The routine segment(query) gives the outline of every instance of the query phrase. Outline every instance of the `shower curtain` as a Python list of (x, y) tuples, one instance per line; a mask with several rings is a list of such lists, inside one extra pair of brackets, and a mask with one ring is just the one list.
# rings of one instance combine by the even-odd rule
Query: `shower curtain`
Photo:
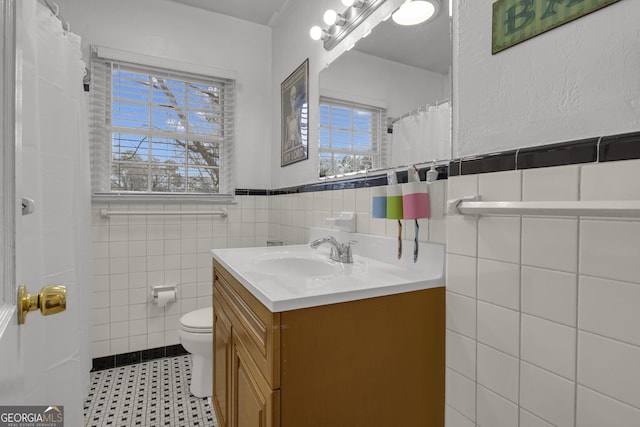
[(406, 117), (394, 123), (393, 128), (393, 139), (391, 153), (392, 165), (396, 166), (427, 162), (451, 158), (450, 103), (446, 102), (435, 106), (430, 106), (424, 111)]
[[(90, 366), (90, 335), (92, 298), (91, 209), (86, 96), (83, 90), (84, 63), (81, 56), (80, 37), (62, 29), (61, 23), (46, 6), (34, 0), (22, 0), (18, 10), (19, 47), (22, 53), (17, 60), (22, 67), (17, 86), (21, 92), (22, 104), (17, 113), (18, 139), (22, 141), (22, 149), (18, 156), (18, 183), (22, 196), (35, 200), (35, 211), (21, 218), (21, 246), (18, 267), (31, 293), (36, 293), (45, 285), (64, 285), (67, 289), (67, 308), (65, 312), (46, 317), (37, 314), (30, 314), (22, 331), (24, 335), (25, 394), (30, 403), (64, 405), (65, 425), (83, 425), (83, 402), (88, 387)], [(34, 366), (38, 377), (29, 371)]]

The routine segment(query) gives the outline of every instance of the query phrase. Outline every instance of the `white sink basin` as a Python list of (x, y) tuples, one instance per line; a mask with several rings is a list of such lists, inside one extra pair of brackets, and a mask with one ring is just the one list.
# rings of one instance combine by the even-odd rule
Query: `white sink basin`
[(311, 258), (293, 257), (288, 256), (286, 257), (274, 258), (257, 261), (254, 266), (255, 270), (266, 275), (280, 276), (284, 273), (291, 276), (300, 277), (311, 277), (335, 275), (340, 273), (341, 267), (336, 263), (329, 260), (323, 260)]
[[(444, 245), (420, 243), (420, 260), (415, 264), (411, 253), (407, 253), (402, 260), (397, 260), (397, 239), (352, 233), (342, 236), (334, 230), (332, 234), (340, 241), (357, 240), (357, 244), (353, 246), (354, 262), (348, 264), (329, 260), (330, 247), (324, 245), (315, 250), (306, 245), (225, 249), (212, 249), (213, 257), (272, 312), (278, 312), (387, 295), (435, 287), (444, 286)], [(404, 246), (413, 249), (413, 242), (405, 241)]]

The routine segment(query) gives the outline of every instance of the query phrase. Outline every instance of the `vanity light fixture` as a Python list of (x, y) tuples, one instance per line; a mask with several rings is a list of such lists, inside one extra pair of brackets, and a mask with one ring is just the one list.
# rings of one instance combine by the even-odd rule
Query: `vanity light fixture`
[(438, 15), (440, 8), (440, 0), (412, 0), (405, 3), (395, 12), (392, 14), (392, 18), (395, 23), (400, 25), (407, 26), (415, 25), (426, 22)]
[(380, 6), (387, 0), (341, 0), (343, 5), (348, 8), (342, 13), (339, 13), (334, 10), (328, 10), (324, 13), (323, 20), (330, 27), (326, 29), (316, 26), (310, 29), (310, 37), (314, 40), (322, 40), (325, 50), (331, 50), (337, 45)]
[(324, 41), (329, 40), (330, 36), (325, 30), (318, 26), (315, 26), (310, 29), (310, 35), (311, 39), (316, 40), (320, 40)]
[(325, 24), (330, 25), (334, 25), (341, 26), (345, 24), (346, 22), (346, 18), (342, 15), (331, 9), (329, 9), (324, 13), (323, 18)]

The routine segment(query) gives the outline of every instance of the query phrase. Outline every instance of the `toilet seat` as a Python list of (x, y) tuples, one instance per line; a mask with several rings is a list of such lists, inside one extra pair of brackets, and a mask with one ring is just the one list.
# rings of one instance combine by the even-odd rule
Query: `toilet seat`
[(213, 307), (206, 307), (208, 308), (199, 309), (188, 313), (182, 316), (179, 321), (180, 327), (184, 332), (196, 333), (211, 334), (213, 330)]

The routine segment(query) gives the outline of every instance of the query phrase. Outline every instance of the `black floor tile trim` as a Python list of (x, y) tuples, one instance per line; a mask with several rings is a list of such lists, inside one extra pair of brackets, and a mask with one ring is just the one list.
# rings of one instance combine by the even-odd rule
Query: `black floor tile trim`
[(179, 356), (188, 354), (188, 353), (181, 344), (180, 344), (150, 349), (97, 358), (93, 358), (91, 372), (97, 371), (135, 364), (161, 358)]

